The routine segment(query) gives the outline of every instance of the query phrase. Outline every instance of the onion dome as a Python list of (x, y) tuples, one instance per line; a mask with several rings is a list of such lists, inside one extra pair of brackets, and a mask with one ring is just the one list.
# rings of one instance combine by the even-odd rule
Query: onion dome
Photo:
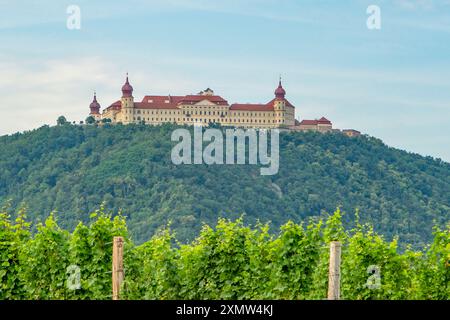
[(127, 74), (126, 81), (124, 85), (122, 87), (122, 97), (132, 97), (133, 88), (130, 84), (128, 78), (128, 72)]
[(89, 107), (90, 107), (91, 114), (99, 114), (99, 112), (101, 107), (97, 100), (96, 96), (96, 92), (94, 92), (94, 96), (93, 100), (90, 105)]
[(279, 84), (276, 90), (275, 89), (275, 94), (276, 98), (280, 99), (284, 99), (286, 94), (286, 92), (282, 86), (281, 82), (281, 78), (280, 76)]

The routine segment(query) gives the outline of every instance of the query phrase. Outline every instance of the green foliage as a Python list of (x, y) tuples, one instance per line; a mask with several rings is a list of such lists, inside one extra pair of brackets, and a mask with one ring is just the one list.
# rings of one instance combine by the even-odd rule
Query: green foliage
[[(371, 227), (366, 226), (367, 230), (361, 225), (348, 240), (348, 246), (343, 250), (342, 281), (342, 296), (346, 299), (356, 300), (379, 299), (406, 299), (411, 298), (411, 282), (414, 275), (408, 260), (409, 254), (399, 255), (396, 241), (395, 240), (390, 243), (385, 242), (382, 236), (375, 234)], [(374, 279), (378, 275), (380, 280), (379, 287), (375, 287), (377, 283), (369, 280), (369, 276)], [(377, 266), (371, 270), (369, 266)], [(377, 269), (379, 274), (373, 272)], [(370, 285), (375, 285), (372, 289)]]
[(137, 247), (133, 248), (126, 253), (131, 259), (126, 260), (127, 276), (124, 286), (125, 290), (125, 297), (131, 299), (174, 299), (178, 297), (180, 291), (179, 282), (179, 276), (177, 271), (176, 260), (178, 257), (178, 252), (172, 246), (173, 235), (166, 230), (164, 230), (149, 241)]
[(65, 284), (66, 278), (66, 269), (69, 264), (68, 255), (68, 251), (69, 233), (59, 228), (53, 214), (51, 214), (46, 220), (44, 224), (38, 224), (38, 231), (35, 237), (26, 242), (21, 248), (20, 257), (21, 276), (27, 292), (27, 296), (31, 299), (64, 299), (68, 296)]
[[(246, 223), (270, 222), (275, 229), (291, 220), (298, 223), (312, 216), (317, 217), (338, 207), (344, 212), (361, 211), (361, 223), (374, 222), (375, 231), (390, 239), (395, 235), (399, 235), (399, 245), (404, 249), (408, 243), (417, 248), (432, 241), (433, 219), (442, 229), (450, 217), (450, 165), (442, 161), (411, 154), (388, 147), (379, 140), (365, 136), (350, 138), (340, 134), (323, 134), (307, 132), (281, 133), (280, 138), (280, 172), (270, 177), (260, 175), (258, 166), (239, 166), (173, 165), (170, 158), (172, 143), (170, 137), (176, 126), (116, 125), (96, 125), (81, 126), (67, 125), (51, 127), (46, 126), (29, 132), (0, 137), (0, 202), (11, 199), (11, 211), (16, 210), (26, 203), (29, 209), (29, 217), (32, 222), (43, 221), (46, 213), (56, 210), (61, 212), (58, 217), (60, 225), (67, 229), (74, 229), (80, 221), (89, 223), (89, 212), (95, 211), (100, 203), (105, 202), (106, 209), (117, 212), (120, 208), (129, 214), (128, 224), (134, 240), (140, 244), (148, 239), (161, 227), (172, 221), (171, 228), (176, 232), (178, 241), (187, 242), (192, 240), (199, 234), (202, 223), (213, 225), (219, 216), (235, 219), (245, 213)], [(343, 215), (344, 225), (347, 230), (354, 227), (351, 217)]]
[(88, 116), (85, 121), (87, 125), (88, 124), (95, 124), (96, 121), (94, 117), (92, 116)]
[(450, 223), (445, 230), (441, 230), (435, 227), (434, 240), (431, 246), (425, 255), (425, 258), (420, 266), (419, 275), (420, 273), (420, 293), (419, 298), (428, 299), (449, 299), (450, 295)]
[(93, 220), (89, 228), (80, 222), (74, 231), (70, 240), (70, 262), (74, 265), (79, 266), (81, 274), (81, 289), (72, 292), (71, 298), (82, 299), (90, 297), (97, 299), (109, 299), (111, 295), (111, 275), (112, 253), (112, 240), (114, 236), (122, 236), (127, 238), (127, 230), (125, 220), (121, 215), (111, 218), (111, 214), (105, 214), (103, 206), (98, 210), (90, 215)]
[[(338, 239), (342, 242), (341, 286), (342, 298), (350, 300), (385, 299), (450, 299), (448, 263), (450, 238), (449, 230), (435, 229), (433, 244), (423, 252), (408, 250), (402, 253), (398, 248), (396, 239), (388, 243), (368, 225), (358, 225), (352, 230), (344, 232), (340, 210), (322, 220), (310, 220), (307, 225), (289, 222), (282, 226), (277, 236), (269, 234), (269, 225), (258, 225), (254, 229), (244, 225), (242, 218), (235, 220), (219, 219), (215, 229), (205, 225), (197, 239), (190, 244), (176, 244), (174, 234), (166, 228), (160, 231), (144, 244), (135, 247), (128, 235), (125, 219), (120, 214), (114, 217), (102, 208), (92, 214), (89, 226), (80, 223), (71, 234), (58, 226), (53, 213), (38, 227), (36, 235), (30, 236), (22, 209), (16, 222), (11, 223), (5, 208), (0, 215), (0, 255), (1, 299), (111, 299), (111, 271), (112, 241), (114, 236), (121, 236), (125, 238), (124, 257), (125, 278), (120, 295), (124, 299), (320, 299), (326, 298), (328, 275), (329, 241)], [(75, 265), (80, 269), (80, 287), (75, 289), (68, 286), (70, 276), (67, 267)], [(378, 285), (367, 271), (370, 266), (377, 266)]]
[(64, 125), (69, 124), (69, 123), (65, 117), (63, 116), (59, 116), (61, 117), (58, 117), (57, 121), (57, 125), (60, 126)]
[(6, 208), (3, 208), (0, 212), (0, 300), (7, 299), (13, 299), (17, 297), (23, 297), (25, 294), (24, 286), (20, 278), (21, 268), (19, 265), (19, 255), (23, 244), (28, 242), (30, 235), (28, 229), (30, 224), (25, 222), (25, 210), (21, 209), (18, 214), (18, 216), (14, 223), (11, 223), (9, 215), (6, 212)]

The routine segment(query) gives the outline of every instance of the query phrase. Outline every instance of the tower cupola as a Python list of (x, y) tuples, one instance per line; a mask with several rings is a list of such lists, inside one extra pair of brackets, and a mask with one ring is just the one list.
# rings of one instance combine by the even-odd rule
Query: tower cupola
[(122, 87), (122, 97), (132, 97), (133, 89), (134, 88), (130, 85), (128, 77), (128, 72), (127, 74), (126, 81), (124, 85)]
[(96, 92), (94, 92), (94, 96), (93, 100), (90, 105), (90, 114), (100, 114), (100, 109), (101, 107), (97, 100), (96, 96)]
[(276, 90), (275, 89), (275, 94), (276, 98), (280, 99), (284, 99), (286, 94), (286, 92), (282, 86), (281, 79), (281, 77), (280, 76), (279, 84)]

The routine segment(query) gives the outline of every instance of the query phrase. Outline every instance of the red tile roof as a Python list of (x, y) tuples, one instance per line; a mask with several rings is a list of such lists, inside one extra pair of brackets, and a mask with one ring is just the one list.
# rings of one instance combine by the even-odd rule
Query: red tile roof
[[(275, 98), (266, 104), (238, 104), (238, 103), (231, 105), (230, 110), (234, 110), (255, 111), (274, 111), (274, 105), (278, 98)], [(285, 102), (287, 106), (294, 107), (288, 100), (284, 99), (283, 99)]]
[(219, 96), (199, 95), (188, 95), (184, 97), (179, 101), (179, 104), (193, 104), (197, 103), (201, 101), (207, 100), (218, 105), (228, 105), (228, 103), (226, 100)]
[(313, 125), (324, 124), (331, 125), (332, 123), (327, 119), (323, 117), (321, 119), (317, 120), (303, 120), (298, 124), (301, 125)]
[[(284, 100), (286, 105), (290, 107), (295, 107), (286, 99), (282, 99), (280, 100)], [(279, 99), (280, 98), (275, 98), (272, 100), (268, 103), (266, 104), (271, 105), (273, 106), (275, 101)]]
[(121, 101), (119, 101), (121, 100), (117, 101), (112, 104), (108, 107), (107, 106), (106, 110), (120, 110), (121, 108)]
[[(176, 96), (158, 96), (148, 95), (143, 98), (141, 102), (135, 102), (135, 107), (142, 109), (177, 109), (180, 104), (194, 104), (206, 100), (218, 105), (228, 105), (228, 101), (219, 96), (198, 95)], [(280, 98), (275, 98), (266, 104), (243, 104), (235, 103), (230, 106), (230, 110), (255, 111), (263, 111), (274, 112), (274, 103)], [(112, 109), (117, 110), (121, 110), (121, 100), (115, 102), (106, 109), (108, 110)], [(294, 107), (288, 100), (284, 99), (287, 106)]]
[(164, 96), (157, 96), (151, 95), (153, 96), (145, 96), (142, 100), (142, 102), (150, 103), (149, 100), (152, 100), (154, 104), (155, 103), (165, 103), (166, 100), (168, 100), (172, 103), (177, 103), (185, 97), (183, 96), (170, 96), (172, 95)]
[(135, 103), (136, 107), (144, 109), (177, 109), (178, 105), (185, 104), (195, 104), (202, 101), (206, 100), (211, 102), (217, 105), (228, 105), (228, 102), (219, 96), (193, 95), (189, 95), (185, 96), (145, 96), (141, 103)]
[(263, 104), (233, 104), (230, 106), (230, 110), (234, 110), (251, 111), (274, 111), (273, 105)]
[(322, 124), (332, 124), (331, 121), (330, 121), (324, 117), (323, 117), (317, 121), (319, 122), (317, 123)]
[(318, 121), (316, 120), (302, 120), (299, 125), (317, 125), (318, 123)]
[(181, 96), (145, 96), (141, 102), (136, 102), (135, 105), (137, 108), (144, 109), (175, 109), (179, 108), (177, 106), (180, 101), (185, 97)]

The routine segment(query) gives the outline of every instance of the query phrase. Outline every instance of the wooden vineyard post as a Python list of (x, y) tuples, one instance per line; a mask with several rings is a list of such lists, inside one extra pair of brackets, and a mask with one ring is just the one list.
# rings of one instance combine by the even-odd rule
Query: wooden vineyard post
[(112, 282), (113, 300), (120, 300), (120, 288), (122, 283), (124, 279), (123, 258), (123, 247), (124, 241), (123, 237), (114, 237), (113, 242), (112, 270)]
[(333, 241), (330, 245), (330, 253), (329, 270), (328, 293), (328, 300), (340, 300), (340, 275), (341, 253), (341, 243), (337, 241)]

